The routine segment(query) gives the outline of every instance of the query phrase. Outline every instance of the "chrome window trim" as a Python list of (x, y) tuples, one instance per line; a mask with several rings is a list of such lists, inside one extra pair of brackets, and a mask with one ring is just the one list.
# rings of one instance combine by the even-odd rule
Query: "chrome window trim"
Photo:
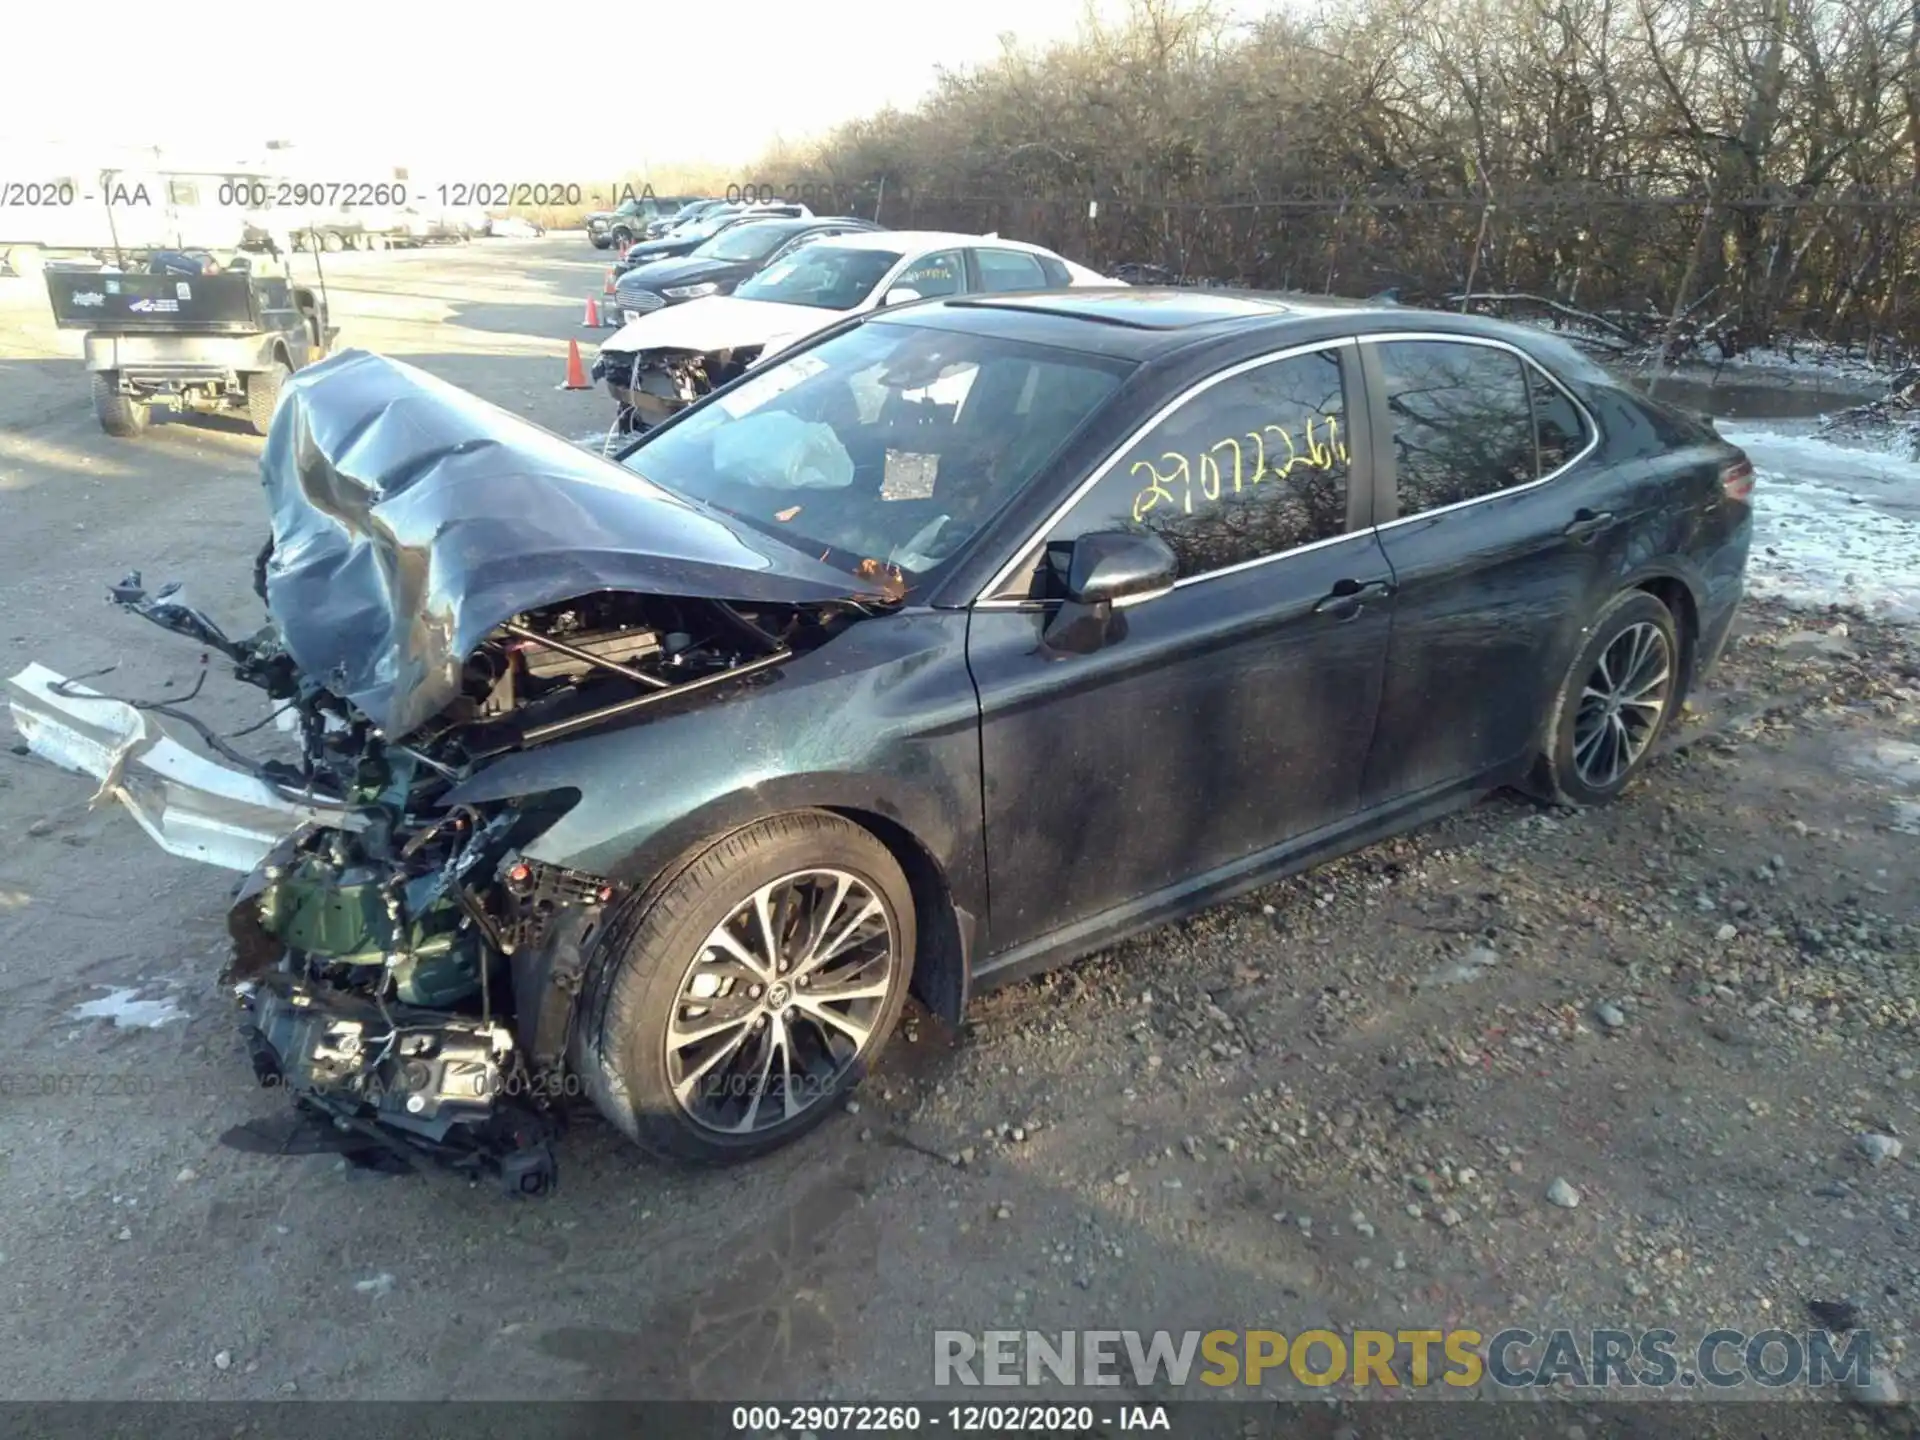
[[(1047, 536), (1084, 497), (1148, 433), (1179, 408), (1216, 385), (1260, 367), (1319, 351), (1357, 348), (1357, 338), (1350, 336), (1304, 343), (1244, 360), (1196, 382), (1173, 398), (1127, 436), (1035, 530), (1012, 557), (977, 593), (972, 606), (1001, 609), (1047, 604), (1030, 598), (989, 599), (1019, 572), (1023, 560), (1030, 560)], [(1315, 542), (1175, 581), (1174, 589), (1222, 575), (1226, 575), (1360, 535), (1375, 533), (1375, 528), (1347, 532)], [(1343, 407), (1348, 407), (1348, 398), (1343, 391)]]
[[(1600, 445), (1601, 433), (1596, 417), (1558, 378), (1516, 344), (1494, 338), (1425, 331), (1373, 333), (1356, 337), (1359, 344), (1423, 341), (1469, 344), (1506, 351), (1516, 357), (1522, 365), (1538, 373), (1563, 394), (1581, 416), (1588, 432), (1588, 441), (1579, 452), (1552, 471), (1530, 481), (1376, 524), (1373, 533), (1380, 534), (1402, 525), (1533, 490), (1556, 479), (1588, 457)], [(1397, 462), (1392, 466), (1397, 508), (1399, 480)], [(1535, 420), (1537, 454), (1537, 416)]]
[[(1348, 541), (1372, 537), (1376, 532), (1374, 526), (1363, 529), (1350, 531), (1197, 575), (1178, 579), (1170, 586), (1114, 602), (1116, 609), (1143, 602), (1188, 586), (1235, 574), (1268, 564), (1279, 559), (1293, 557)], [(1060, 601), (1026, 598), (978, 599), (971, 608), (994, 610), (1041, 608)]]

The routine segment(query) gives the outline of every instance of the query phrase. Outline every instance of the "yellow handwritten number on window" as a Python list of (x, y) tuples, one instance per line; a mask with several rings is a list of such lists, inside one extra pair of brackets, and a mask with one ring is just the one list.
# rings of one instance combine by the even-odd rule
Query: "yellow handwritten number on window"
[[(1219, 501), (1226, 492), (1224, 478), (1216, 453), (1226, 448), (1232, 451), (1232, 493), (1237, 495), (1269, 476), (1283, 479), (1299, 466), (1325, 471), (1349, 463), (1349, 449), (1340, 437), (1338, 417), (1310, 415), (1305, 424), (1303, 451), (1287, 428), (1272, 423), (1246, 435), (1257, 453), (1249, 478), (1244, 467), (1245, 455), (1239, 437), (1225, 437), (1197, 454), (1199, 485), (1203, 501)], [(1159, 459), (1169, 467), (1164, 474), (1155, 461), (1141, 460), (1130, 467), (1130, 476), (1146, 472), (1148, 483), (1138, 491), (1132, 505), (1132, 519), (1138, 523), (1160, 506), (1177, 507), (1185, 514), (1193, 513), (1193, 479), (1195, 467), (1185, 455), (1167, 451)], [(1273, 432), (1286, 450), (1286, 463), (1269, 467), (1266, 434)]]

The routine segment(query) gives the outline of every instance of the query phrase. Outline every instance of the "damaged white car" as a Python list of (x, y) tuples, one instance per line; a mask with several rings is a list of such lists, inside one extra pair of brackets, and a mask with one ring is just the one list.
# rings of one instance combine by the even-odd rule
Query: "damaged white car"
[(633, 318), (601, 347), (590, 373), (608, 386), (622, 430), (643, 430), (738, 376), (766, 356), (855, 315), (918, 299), (1120, 284), (1037, 245), (997, 237), (930, 231), (901, 231), (837, 237), (814, 242), (738, 286), (731, 296), (705, 298)]

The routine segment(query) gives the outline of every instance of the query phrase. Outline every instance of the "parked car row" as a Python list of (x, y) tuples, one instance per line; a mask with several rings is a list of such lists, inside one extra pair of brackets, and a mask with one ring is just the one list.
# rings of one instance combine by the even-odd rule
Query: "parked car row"
[(464, 243), (480, 237), (535, 237), (545, 234), (544, 226), (516, 217), (492, 217), (484, 209), (422, 210), (411, 207), (357, 210), (345, 205), (338, 210), (275, 226), (262, 224), (249, 227), (249, 235), (260, 240), (285, 236), (296, 250), (317, 248), (330, 252), (412, 247)]
[[(640, 238), (645, 239), (657, 239), (679, 226), (697, 221), (724, 207), (739, 205), (743, 203), (708, 198), (687, 201), (680, 209), (670, 214), (658, 217), (648, 222)], [(764, 203), (785, 203), (781, 202), (759, 202)]]
[(730, 293), (740, 282), (777, 263), (811, 240), (843, 234), (884, 230), (883, 226), (853, 217), (784, 216), (768, 220), (749, 215), (735, 217), (710, 238), (684, 254), (650, 259), (618, 274), (614, 307), (626, 322), (674, 303)]
[(720, 234), (736, 226), (759, 220), (813, 218), (812, 210), (803, 204), (780, 202), (767, 202), (750, 205), (725, 203), (708, 207), (676, 223), (655, 237), (637, 241), (623, 251), (614, 267), (617, 276), (648, 262), (689, 254)]
[(658, 423), (710, 390), (738, 376), (766, 356), (854, 314), (925, 298), (1117, 284), (1112, 280), (1040, 247), (999, 237), (935, 232), (893, 232), (858, 219), (806, 217), (732, 224), (684, 259), (655, 260), (628, 272), (615, 292), (625, 323), (600, 349), (592, 368), (593, 379), (605, 381), (621, 427), (632, 431)]
[(584, 221), (587, 237), (596, 249), (616, 248), (621, 250), (646, 234), (650, 226), (680, 214), (689, 206), (713, 203), (692, 197), (659, 197), (649, 195), (642, 197), (629, 197), (613, 210), (589, 212)]

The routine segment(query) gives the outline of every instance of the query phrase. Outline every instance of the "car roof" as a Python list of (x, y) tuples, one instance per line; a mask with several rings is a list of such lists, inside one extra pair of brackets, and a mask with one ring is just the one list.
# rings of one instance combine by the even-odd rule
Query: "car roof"
[(1562, 369), (1553, 337), (1526, 327), (1476, 316), (1406, 307), (1384, 300), (1356, 300), (1330, 296), (1208, 288), (1116, 286), (986, 293), (945, 297), (875, 314), (870, 321), (990, 332), (1040, 344), (1148, 362), (1209, 342), (1229, 340), (1249, 343), (1250, 351), (1263, 339), (1279, 345), (1293, 333), (1304, 343), (1349, 334), (1402, 330), (1481, 336), (1505, 340)]
[(1017, 307), (1141, 330), (1178, 331), (1226, 324), (1303, 318), (1335, 312), (1350, 314), (1368, 303), (1325, 297), (1210, 288), (1114, 286), (1052, 291), (1018, 291), (955, 297), (959, 301), (981, 306)]
[(771, 229), (798, 230), (823, 222), (816, 217), (776, 215), (760, 217), (742, 217), (742, 224), (729, 228), (736, 229), (766, 228)]
[(1044, 247), (1000, 237), (940, 231), (883, 231), (832, 238), (831, 243), (837, 247), (871, 249), (905, 250), (949, 246), (973, 246), (986, 245), (1050, 255), (1054, 253)]
[(872, 222), (853, 217), (819, 216), (789, 216), (779, 215), (748, 220), (740, 225), (732, 228), (743, 229), (763, 226), (771, 229), (776, 227), (789, 232), (797, 232), (816, 227), (849, 224), (871, 227)]

